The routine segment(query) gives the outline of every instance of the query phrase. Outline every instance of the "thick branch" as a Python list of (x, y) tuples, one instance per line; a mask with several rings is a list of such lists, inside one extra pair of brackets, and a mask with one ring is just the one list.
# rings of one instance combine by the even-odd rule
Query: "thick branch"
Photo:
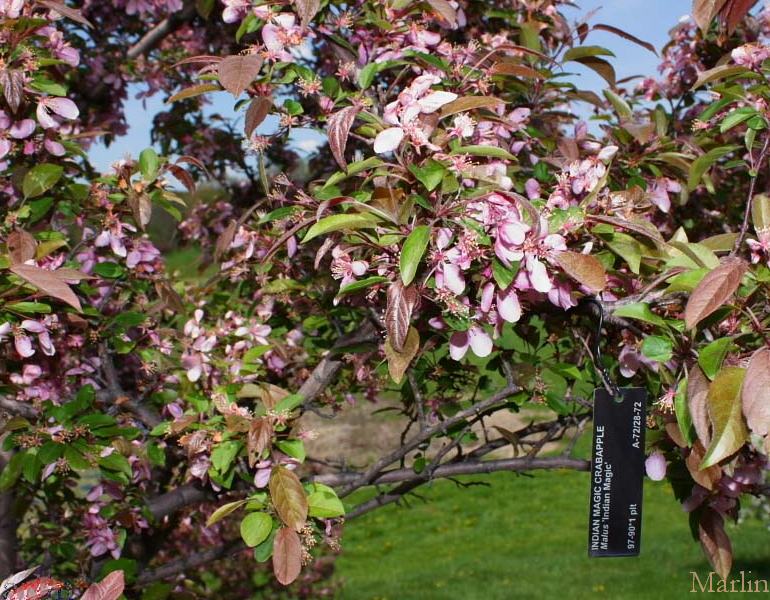
[(349, 335), (343, 336), (335, 343), (329, 354), (320, 361), (308, 378), (298, 390), (298, 394), (304, 398), (305, 405), (310, 403), (332, 383), (341, 369), (344, 363), (341, 356), (341, 350), (347, 347), (370, 342), (379, 341), (376, 329), (371, 322), (366, 321), (356, 331)]
[(127, 59), (135, 59), (148, 53), (155, 48), (169, 35), (175, 31), (184, 23), (192, 19), (196, 13), (196, 2), (188, 0), (181, 10), (160, 21), (157, 25), (150, 30), (135, 44), (127, 50)]
[(99, 348), (99, 356), (101, 361), (101, 365), (107, 385), (107, 390), (110, 395), (110, 399), (114, 402), (120, 398), (121, 404), (128, 408), (144, 425), (151, 429), (158, 425), (162, 420), (159, 414), (150, 407), (145, 405), (142, 401), (125, 392), (122, 387), (113, 361), (106, 344), (102, 343)]
[[(433, 478), (450, 477), (467, 474), (481, 474), (499, 471), (510, 471), (515, 472), (548, 469), (568, 469), (584, 471), (588, 469), (589, 464), (586, 460), (563, 457), (531, 458), (515, 458), (491, 460), (487, 461), (475, 460), (445, 463), (438, 466), (428, 475)], [(420, 479), (422, 474), (416, 474), (412, 468), (403, 468), (383, 472), (372, 481), (371, 485), (390, 484)], [(356, 482), (361, 477), (359, 473), (343, 472), (315, 476), (312, 481), (335, 487)]]
[(32, 418), (38, 414), (32, 405), (24, 402), (21, 402), (7, 396), (0, 396), (0, 409), (5, 411), (14, 416), (20, 416), (28, 418)]
[(177, 575), (191, 569), (208, 564), (221, 558), (237, 553), (246, 549), (245, 544), (240, 540), (229, 542), (223, 545), (208, 549), (167, 563), (153, 570), (148, 570), (141, 573), (138, 578), (136, 583), (140, 586)]
[(214, 493), (209, 489), (203, 488), (197, 483), (186, 483), (166, 493), (156, 496), (148, 501), (148, 508), (156, 521), (160, 520), (187, 506), (214, 499)]
[[(432, 471), (430, 478), (452, 477), (457, 475), (480, 474), (486, 474), (498, 471), (520, 472), (533, 470), (552, 469), (569, 469), (581, 471), (587, 471), (589, 467), (589, 461), (562, 457), (533, 459), (522, 458), (504, 459), (488, 461), (478, 461), (444, 464)], [(428, 477), (415, 476), (414, 470), (409, 469), (389, 472), (394, 474), (390, 477), (395, 478), (396, 474), (402, 474), (405, 480), (401, 485), (387, 493), (379, 495), (372, 499), (357, 506), (346, 515), (346, 520), (352, 519), (378, 508), (397, 501), (406, 494), (426, 481)]]
[[(14, 572), (16, 564), (17, 540), (17, 520), (14, 511), (14, 495), (12, 489), (4, 492), (0, 493), (0, 580), (8, 576)], [(0, 470), (4, 468), (11, 456), (11, 452), (0, 452)]]

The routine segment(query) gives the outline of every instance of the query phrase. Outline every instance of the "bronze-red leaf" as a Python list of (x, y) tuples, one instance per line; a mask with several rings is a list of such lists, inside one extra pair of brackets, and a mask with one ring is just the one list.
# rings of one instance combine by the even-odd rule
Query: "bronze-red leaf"
[(247, 138), (250, 138), (254, 131), (264, 120), (272, 108), (273, 102), (271, 96), (258, 96), (252, 100), (246, 113), (245, 118), (244, 131)]
[(357, 114), (361, 111), (359, 108), (354, 106), (350, 106), (342, 109), (328, 118), (328, 123), (327, 132), (331, 151), (335, 159), (343, 170), (347, 168), (347, 163), (345, 159), (344, 154), (350, 130)]
[(388, 339), (393, 349), (397, 352), (401, 352), (408, 335), (412, 314), (419, 300), (419, 294), (414, 286), (404, 286), (400, 279), (396, 279), (390, 286), (387, 293), (387, 304), (385, 314), (385, 322)]
[(686, 327), (690, 329), (694, 327), (701, 321), (713, 313), (730, 299), (738, 288), (747, 269), (747, 264), (743, 259), (736, 257), (730, 257), (723, 259), (720, 265), (707, 274), (696, 287), (691, 294), (686, 306), (684, 315)]
[(101, 582), (91, 585), (81, 597), (81, 600), (117, 600), (122, 594), (125, 586), (124, 575), (122, 570), (110, 572)]
[(300, 539), (297, 533), (293, 530), (286, 527), (281, 527), (277, 532), (274, 539), (273, 548), (273, 570), (277, 580), (283, 585), (290, 585), (299, 575), (301, 570), (302, 560), (302, 548)]
[(222, 86), (236, 97), (240, 96), (249, 86), (259, 73), (264, 60), (259, 55), (253, 54), (247, 55), (233, 55), (225, 57), (217, 66), (217, 70), (220, 82)]

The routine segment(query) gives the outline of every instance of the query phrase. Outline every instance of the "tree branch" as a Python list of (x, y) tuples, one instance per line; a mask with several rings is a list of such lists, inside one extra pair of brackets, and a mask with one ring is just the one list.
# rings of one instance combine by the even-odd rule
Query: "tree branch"
[(155, 569), (143, 571), (137, 579), (136, 584), (140, 586), (177, 575), (191, 569), (208, 564), (219, 559), (242, 551), (246, 549), (245, 545), (242, 540), (229, 541), (223, 545), (208, 549), (167, 563)]
[(309, 377), (302, 385), (297, 393), (304, 398), (305, 407), (310, 403), (331, 384), (341, 369), (344, 363), (341, 357), (342, 350), (347, 347), (380, 340), (376, 329), (371, 322), (366, 321), (355, 331), (350, 335), (341, 336), (333, 346), (331, 351), (317, 365)]
[(107, 347), (106, 343), (101, 343), (99, 347), (99, 356), (101, 361), (101, 365), (107, 385), (107, 390), (110, 395), (110, 399), (115, 403), (120, 399), (120, 404), (125, 406), (147, 427), (151, 429), (158, 425), (162, 420), (159, 414), (150, 407), (146, 406), (141, 400), (135, 398), (124, 390), (121, 385), (119, 379), (114, 363)]
[[(352, 345), (377, 340), (376, 329), (373, 324), (367, 321), (351, 335), (341, 337), (334, 345), (332, 351), (320, 361), (311, 374), (301, 387), (298, 393), (305, 398), (305, 408), (334, 380), (344, 363), (339, 357), (339, 350)], [(190, 482), (150, 499), (147, 504), (149, 509), (156, 521), (168, 516), (189, 505), (215, 499), (214, 491), (201, 487), (198, 483)], [(112, 378), (116, 382), (116, 375), (113, 369), (106, 372), (108, 381)]]
[(740, 231), (733, 248), (730, 253), (730, 257), (735, 256), (739, 251), (747, 232), (748, 228), (749, 218), (751, 213), (753, 196), (760, 169), (770, 147), (770, 135), (766, 134), (764, 143), (754, 169), (756, 175), (752, 177), (750, 182), (744, 215)]
[(170, 515), (187, 506), (215, 499), (214, 492), (201, 486), (199, 483), (190, 482), (182, 485), (166, 493), (154, 497), (149, 500), (147, 505), (156, 522)]
[[(15, 572), (17, 545), (17, 521), (14, 509), (14, 495), (12, 489), (4, 492), (0, 493), (0, 580)], [(10, 452), (0, 451), (0, 471), (4, 468), (11, 456)]]
[[(562, 457), (528, 459), (524, 458), (506, 459), (486, 461), (471, 461), (445, 464), (436, 468), (429, 474), (417, 474), (411, 469), (400, 469), (384, 473), (375, 483), (391, 483), (402, 482), (395, 489), (357, 506), (345, 516), (348, 521), (380, 507), (399, 500), (405, 494), (424, 483), (429, 478), (453, 477), (457, 475), (490, 473), (498, 471), (508, 471), (515, 472), (550, 469), (571, 469), (586, 472), (589, 468), (589, 461)], [(142, 572), (137, 579), (137, 585), (143, 585), (177, 575), (185, 571), (243, 551), (246, 547), (241, 540), (227, 542), (221, 546), (192, 554), (184, 558), (168, 562), (160, 567)], [(314, 481), (334, 486), (353, 480), (358, 474), (342, 473), (333, 475), (323, 475), (315, 477)]]
[[(554, 457), (550, 458), (516, 458), (485, 461), (466, 461), (454, 463), (447, 463), (437, 467), (429, 474), (415, 474), (414, 469), (400, 469), (386, 472), (374, 482), (378, 484), (402, 482), (400, 486), (395, 489), (378, 496), (357, 506), (346, 515), (346, 521), (355, 518), (382, 506), (399, 500), (402, 496), (429, 479), (452, 477), (459, 475), (486, 474), (499, 471), (520, 472), (535, 470), (569, 469), (580, 471), (588, 471), (590, 463), (586, 460), (563, 457)], [(326, 479), (317, 479), (320, 483), (333, 484), (330, 477)]]
[(138, 42), (129, 48), (126, 55), (128, 59), (135, 59), (148, 53), (155, 48), (169, 35), (178, 29), (185, 22), (191, 20), (195, 16), (197, 11), (195, 2), (187, 0), (181, 10), (169, 16), (161, 21), (144, 35)]
[(401, 459), (424, 442), (429, 440), (439, 433), (445, 433), (453, 426), (474, 415), (479, 415), (495, 406), (520, 389), (516, 384), (509, 383), (505, 388), (493, 396), (458, 413), (434, 426), (419, 432), (409, 441), (376, 462), (364, 473), (358, 476), (357, 480), (349, 483), (340, 492), (341, 498), (348, 495), (360, 487), (371, 484), (385, 467)]

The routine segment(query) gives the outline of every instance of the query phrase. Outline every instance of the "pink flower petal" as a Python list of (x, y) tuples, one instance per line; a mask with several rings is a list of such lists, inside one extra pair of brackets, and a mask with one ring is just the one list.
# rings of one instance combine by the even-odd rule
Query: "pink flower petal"
[(79, 115), (79, 110), (74, 102), (67, 98), (62, 98), (54, 97), (46, 99), (46, 104), (49, 109), (60, 116), (66, 119), (76, 119)]
[(24, 119), (13, 124), (10, 129), (9, 132), (12, 137), (16, 139), (24, 139), (30, 136), (34, 131), (36, 127), (36, 122), (32, 119)]
[(482, 289), (482, 295), (481, 297), (480, 308), (483, 313), (489, 312), (494, 298), (495, 285), (489, 281)]
[(659, 452), (655, 452), (648, 457), (645, 462), (645, 467), (647, 475), (652, 481), (661, 481), (666, 477), (667, 465), (666, 460), (663, 454)]
[(450, 354), (451, 358), (457, 361), (461, 360), (467, 352), (469, 345), (469, 340), (467, 332), (455, 332), (450, 338)]
[(429, 114), (434, 112), (446, 104), (453, 101), (458, 97), (456, 93), (441, 91), (436, 91), (427, 95), (418, 101), (421, 112)]
[(443, 265), (442, 269), (444, 286), (451, 290), (454, 294), (458, 295), (462, 294), (465, 288), (465, 281), (458, 266), (450, 263), (448, 263)]
[(527, 259), (527, 271), (529, 272), (530, 280), (535, 290), (544, 293), (550, 291), (552, 287), (552, 283), (548, 275), (545, 265), (537, 259), (530, 256)]
[(41, 126), (46, 129), (57, 127), (57, 122), (53, 119), (45, 105), (42, 99), (37, 106), (36, 113), (37, 119)]
[(513, 323), (517, 322), (520, 318), (522, 314), (520, 303), (517, 295), (512, 286), (503, 292), (498, 293), (497, 298), (497, 308), (500, 315), (504, 320)]
[(392, 127), (380, 132), (375, 139), (374, 144), (374, 151), (379, 154), (390, 152), (396, 149), (404, 138), (404, 131), (399, 127)]
[(26, 358), (32, 356), (35, 352), (32, 347), (31, 338), (25, 335), (16, 335), (14, 339), (15, 346), (16, 350), (22, 357)]
[(487, 356), (492, 353), (493, 345), (491, 337), (482, 329), (480, 327), (474, 326), (469, 329), (468, 336), (471, 349), (475, 355), (482, 358)]

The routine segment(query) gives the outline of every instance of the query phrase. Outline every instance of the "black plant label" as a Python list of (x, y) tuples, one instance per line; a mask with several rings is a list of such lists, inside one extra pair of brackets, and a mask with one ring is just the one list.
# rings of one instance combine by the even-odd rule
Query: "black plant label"
[(594, 428), (592, 452), (588, 548), (590, 557), (638, 556), (640, 550), (645, 450), (644, 441), (647, 392), (642, 388), (625, 388), (620, 390), (622, 396), (616, 400), (604, 389), (596, 389), (594, 396)]

